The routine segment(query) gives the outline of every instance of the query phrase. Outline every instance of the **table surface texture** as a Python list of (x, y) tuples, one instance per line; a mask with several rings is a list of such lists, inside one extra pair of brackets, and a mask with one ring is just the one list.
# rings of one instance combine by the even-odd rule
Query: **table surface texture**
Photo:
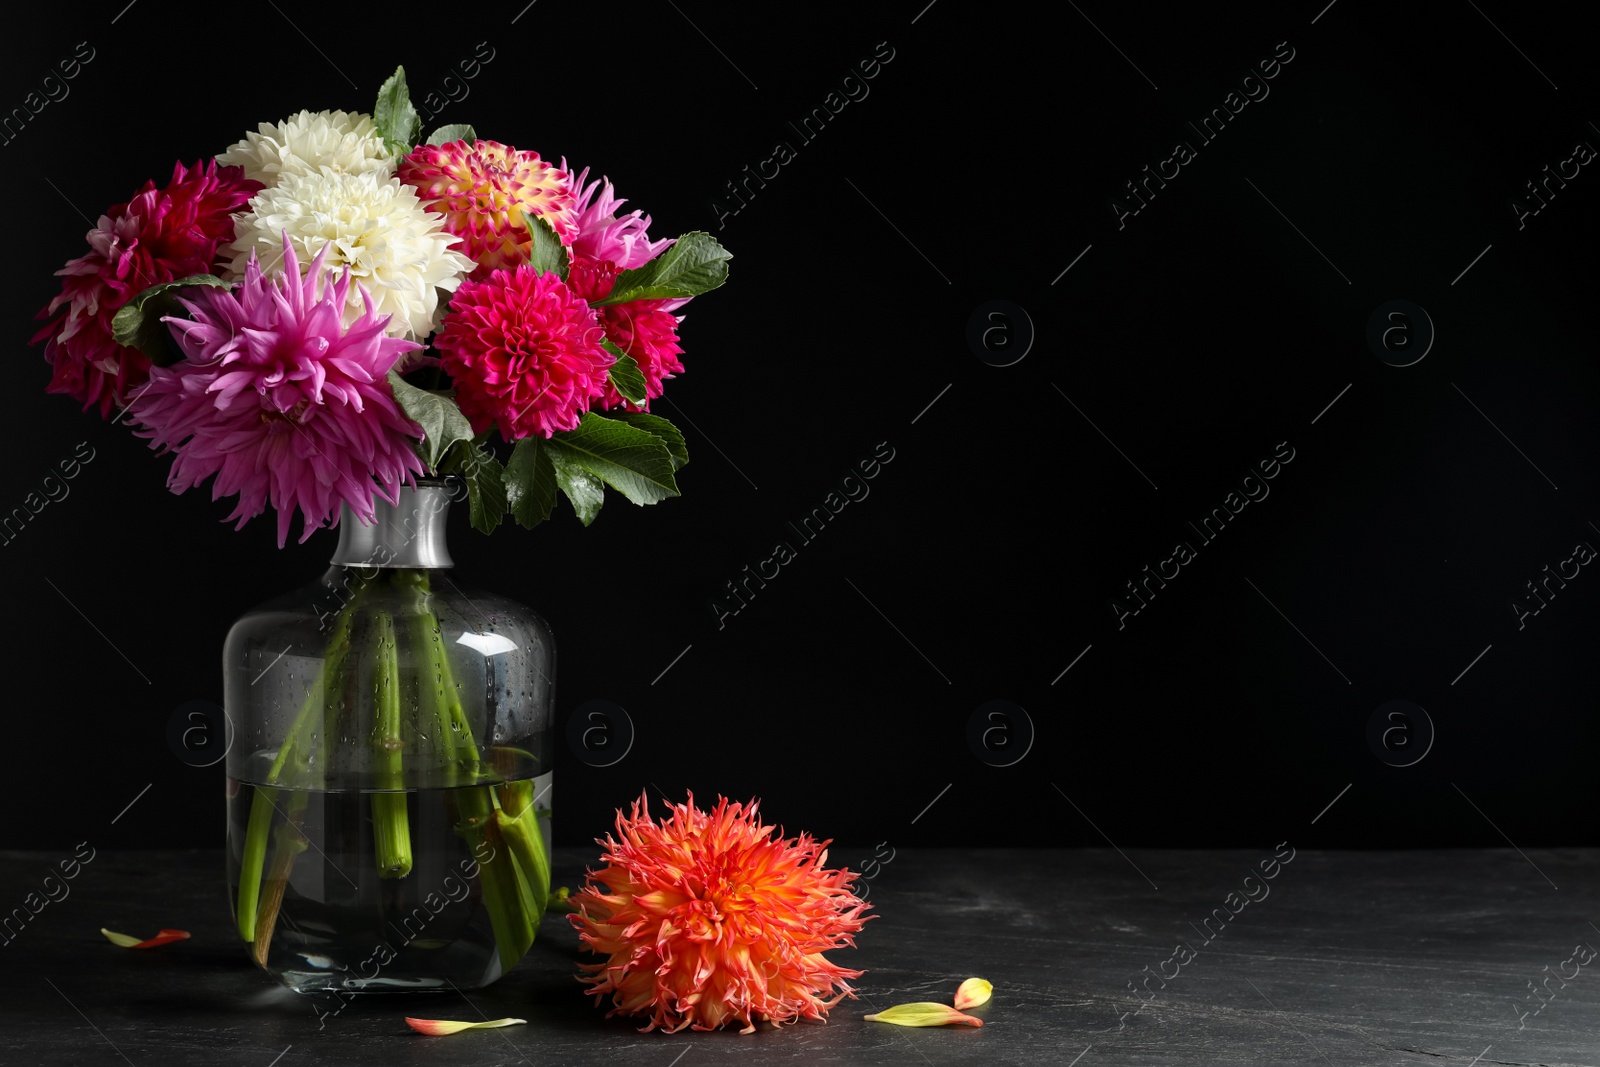
[[(100, 852), (78, 872), (65, 899), (48, 903), (0, 949), (5, 979), (0, 1005), (0, 1064), (294, 1067), (324, 1065), (703, 1067), (714, 1063), (925, 1066), (1242, 1064), (1409, 1065), (1600, 1064), (1599, 930), (1600, 849), (1295, 852), (1277, 865), (1272, 850), (901, 850), (875, 872), (870, 894), (877, 918), (834, 960), (866, 972), (826, 1023), (668, 1035), (605, 1016), (574, 978), (583, 950), (568, 922), (551, 916), (522, 964), (492, 987), (467, 992), (362, 994), (330, 1014), (327, 1002), (283, 989), (251, 963), (230, 922), (220, 851)], [(861, 1016), (899, 1002), (948, 999), (969, 975), (994, 982), (982, 1027), (907, 1028), (867, 1022)], [(0, 852), (0, 912), (21, 905), (63, 857), (38, 852)], [(406, 1028), (404, 1015), (465, 1019), (521, 1017), (528, 1025), (429, 1039)], [(146, 936), (165, 926), (191, 930), (193, 939), (149, 951), (118, 950), (98, 933), (101, 926)], [(561, 848), (554, 855), (555, 882), (577, 887), (597, 850)], [(874, 849), (834, 846), (830, 862), (858, 869)]]

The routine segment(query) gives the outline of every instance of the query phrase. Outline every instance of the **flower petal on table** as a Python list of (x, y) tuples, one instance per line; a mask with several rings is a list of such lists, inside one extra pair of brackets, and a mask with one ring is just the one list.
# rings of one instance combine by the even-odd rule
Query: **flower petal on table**
[(525, 1019), (505, 1018), (491, 1021), (469, 1022), (450, 1020), (431, 1020), (406, 1017), (405, 1021), (413, 1030), (432, 1036), (443, 1036), (473, 1029), (486, 1029), (526, 1023)]
[(981, 978), (973, 977), (962, 982), (957, 991), (954, 1000), (954, 1008), (962, 1011), (988, 1002), (991, 998), (993, 987), (991, 982)]
[(864, 1016), (865, 1020), (915, 1027), (939, 1026), (950, 1024), (962, 1024), (980, 1027), (984, 1024), (981, 1019), (965, 1014), (948, 1005), (931, 1002), (917, 1002), (897, 1005), (878, 1013)]
[(185, 940), (191, 937), (189, 932), (176, 929), (161, 929), (155, 937), (143, 940), (135, 937), (101, 928), (101, 933), (114, 944), (124, 948), (139, 949), (156, 947), (180, 940)]

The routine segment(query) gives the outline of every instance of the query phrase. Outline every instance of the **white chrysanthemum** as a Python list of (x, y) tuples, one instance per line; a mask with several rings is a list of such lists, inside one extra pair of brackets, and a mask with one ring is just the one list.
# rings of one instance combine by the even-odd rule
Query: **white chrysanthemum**
[[(251, 199), (248, 211), (235, 216), (235, 239), (228, 249), (232, 257), (225, 275), (230, 281), (242, 278), (252, 250), (266, 271), (281, 269), (284, 233), (288, 235), (304, 272), (324, 245), (332, 243), (324, 268), (338, 274), (348, 265), (354, 281), (369, 291), (378, 313), (391, 315), (386, 334), (420, 340), (433, 331), (443, 314), (440, 291), (453, 292), (475, 263), (452, 248), (460, 238), (443, 231), (444, 217), (424, 208), (412, 187), (376, 174), (323, 173), (314, 175), (291, 175)], [(343, 318), (347, 326), (362, 316), (364, 306), (356, 285), (351, 287)]]
[(322, 173), (324, 167), (335, 173), (377, 173), (386, 177), (393, 174), (398, 161), (385, 144), (370, 115), (325, 110), (315, 113), (305, 110), (277, 124), (260, 123), (259, 132), (251, 133), (216, 157), (220, 164), (243, 166), (246, 177), (262, 182), (269, 189), (286, 175)]

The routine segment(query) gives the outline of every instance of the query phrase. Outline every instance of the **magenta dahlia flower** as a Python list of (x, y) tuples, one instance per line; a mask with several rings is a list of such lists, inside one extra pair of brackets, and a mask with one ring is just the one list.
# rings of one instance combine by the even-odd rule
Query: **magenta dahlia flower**
[(648, 410), (650, 400), (660, 396), (664, 389), (664, 380), (685, 370), (679, 357), (683, 351), (678, 342), (677, 327), (682, 317), (671, 314), (666, 305), (681, 303), (657, 298), (601, 307), (596, 309), (608, 340), (630, 356), (638, 363), (646, 383), (646, 401), (640, 406), (627, 401), (610, 383), (599, 405), (605, 410), (623, 406), (630, 410)]
[[(649, 217), (636, 209), (618, 217), (617, 210), (624, 203), (606, 177), (589, 181), (587, 167), (573, 179), (577, 228), (567, 282), (581, 297), (592, 302), (609, 296), (619, 271), (640, 267), (665, 251), (676, 239), (648, 240)], [(646, 382), (646, 402), (642, 405), (631, 404), (609, 382), (598, 406), (604, 409), (648, 410), (649, 400), (661, 396), (664, 380), (683, 370), (677, 328), (681, 318), (670, 313), (688, 302), (688, 298), (638, 300), (596, 309), (607, 339), (638, 362)]]
[(570, 260), (566, 283), (579, 297), (591, 303), (607, 297), (614, 287), (614, 282), (619, 269), (614, 263), (606, 260), (598, 260), (579, 255), (573, 255)]
[[(608, 382), (598, 405), (604, 411), (624, 406), (629, 410), (648, 410), (649, 401), (662, 395), (665, 380), (684, 370), (680, 357), (683, 350), (678, 342), (677, 327), (683, 317), (670, 313), (687, 302), (687, 298), (645, 299), (594, 308), (607, 340), (636, 360), (647, 383), (645, 404), (636, 405), (628, 401)], [(574, 255), (566, 283), (580, 298), (591, 302), (600, 300), (611, 294), (619, 268), (614, 262)]]
[(385, 375), (402, 355), (421, 345), (385, 334), (388, 316), (377, 315), (366, 292), (366, 313), (347, 328), (340, 322), (352, 280), (347, 269), (335, 281), (323, 272), (324, 247), (303, 279), (291, 244), (285, 238), (283, 272), (267, 279), (253, 256), (240, 286), (232, 290), (197, 288), (181, 302), (193, 318), (166, 317), (186, 359), (150, 370), (148, 386), (130, 403), (130, 417), (153, 446), (176, 454), (167, 485), (180, 493), (215, 475), (213, 499), (238, 493), (237, 505), (227, 521), (237, 520), (237, 529), (271, 503), (278, 513), (278, 542), (284, 546), (294, 509), (301, 511), (304, 542), (316, 528), (337, 526), (343, 502), (365, 523), (375, 522), (374, 496), (398, 504), (398, 488), (424, 469), (410, 442), (423, 434), (395, 402)]
[(36, 317), (51, 321), (33, 337), (32, 342), (48, 341), (44, 355), (54, 370), (47, 391), (81, 400), (85, 411), (98, 404), (103, 418), (145, 383), (151, 363), (140, 351), (115, 344), (110, 328), (115, 312), (146, 287), (213, 270), (218, 247), (233, 239), (232, 213), (243, 208), (262, 183), (245, 178), (242, 167), (220, 167), (214, 160), (191, 167), (176, 163), (170, 183), (159, 191), (151, 179), (129, 202), (111, 207), (87, 236), (91, 250), (55, 273), (66, 278), (62, 291)]
[(510, 271), (496, 270), (486, 280), (464, 282), (452, 298), (451, 307), (432, 343), (456, 386), (456, 400), (477, 434), (494, 425), (507, 440), (575, 429), (583, 412), (605, 391), (613, 356), (600, 346), (604, 334), (591, 307), (554, 273), (538, 274), (527, 264)]
[[(588, 181), (589, 167), (570, 179), (574, 193), (575, 235), (572, 245), (573, 255), (613, 263), (619, 269), (634, 269), (654, 258), (674, 243), (673, 237), (650, 242), (647, 233), (651, 218), (636, 209), (618, 217), (617, 210), (627, 200), (617, 197), (608, 177)], [(560, 168), (570, 174), (567, 162), (563, 157)]]
[(464, 140), (438, 145), (419, 145), (400, 163), (396, 174), (403, 183), (414, 187), (425, 207), (444, 216), (444, 230), (461, 238), (459, 249), (479, 265), (469, 277), (483, 281), (493, 270), (513, 268), (531, 259), (531, 237), (521, 215), (526, 211), (547, 221), (564, 245), (570, 245), (576, 233), (573, 193), (568, 173), (530, 151), (521, 151), (494, 141), (480, 140), (469, 146)]

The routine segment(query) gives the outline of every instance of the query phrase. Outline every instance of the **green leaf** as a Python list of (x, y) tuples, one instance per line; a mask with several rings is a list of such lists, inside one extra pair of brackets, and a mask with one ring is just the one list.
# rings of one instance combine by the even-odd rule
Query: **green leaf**
[(536, 273), (555, 272), (564, 282), (567, 278), (569, 266), (569, 253), (549, 224), (540, 216), (530, 211), (522, 210), (522, 217), (531, 237), (530, 265)]
[(597, 515), (604, 501), (604, 485), (600, 479), (586, 470), (571, 458), (557, 450), (551, 455), (557, 484), (572, 504), (582, 525), (588, 527)]
[(415, 387), (404, 381), (398, 373), (392, 370), (387, 374), (396, 400), (408, 418), (422, 426), (425, 436), (415, 447), (419, 456), (429, 469), (437, 470), (448, 449), (459, 441), (473, 441), (473, 434), (470, 424), (454, 400), (437, 393)]
[(474, 128), (468, 124), (449, 124), (437, 128), (427, 139), (425, 143), (429, 145), (441, 145), (461, 141), (471, 143), (477, 140)]
[(609, 380), (623, 397), (636, 404), (643, 404), (646, 399), (646, 382), (637, 362), (610, 341), (602, 339), (601, 346), (616, 358), (609, 372)]
[(686, 465), (689, 461), (685, 440), (681, 432), (665, 418), (645, 412), (613, 412), (612, 417), (637, 428), (651, 433), (660, 438), (671, 456), (674, 471)]
[(488, 535), (502, 522), (507, 511), (507, 495), (503, 467), (492, 453), (475, 445), (468, 439), (459, 441), (451, 448), (440, 473), (460, 475), (468, 488), (471, 526)]
[(545, 438), (529, 437), (517, 442), (505, 470), (505, 489), (509, 508), (516, 522), (523, 527), (532, 528), (550, 518), (557, 498), (556, 474)]
[(197, 286), (229, 288), (230, 284), (211, 274), (199, 274), (153, 286), (142, 291), (115, 313), (112, 322), (112, 333), (115, 343), (138, 349), (157, 366), (168, 366), (184, 357), (172, 337), (167, 324), (161, 321), (163, 316), (183, 313), (178, 300), (182, 288)]
[(651, 504), (680, 493), (673, 477), (672, 458), (662, 440), (651, 433), (586, 411), (576, 430), (559, 432), (549, 439), (548, 447), (595, 475), (636, 504)]
[(607, 305), (629, 302), (633, 300), (697, 296), (721, 286), (726, 280), (730, 255), (709, 233), (695, 231), (679, 237), (673, 245), (655, 259), (638, 268), (619, 272), (610, 295), (594, 304)]
[(408, 153), (421, 134), (422, 121), (410, 99), (403, 66), (381, 85), (374, 109), (373, 118), (378, 131), (392, 150), (401, 155)]

